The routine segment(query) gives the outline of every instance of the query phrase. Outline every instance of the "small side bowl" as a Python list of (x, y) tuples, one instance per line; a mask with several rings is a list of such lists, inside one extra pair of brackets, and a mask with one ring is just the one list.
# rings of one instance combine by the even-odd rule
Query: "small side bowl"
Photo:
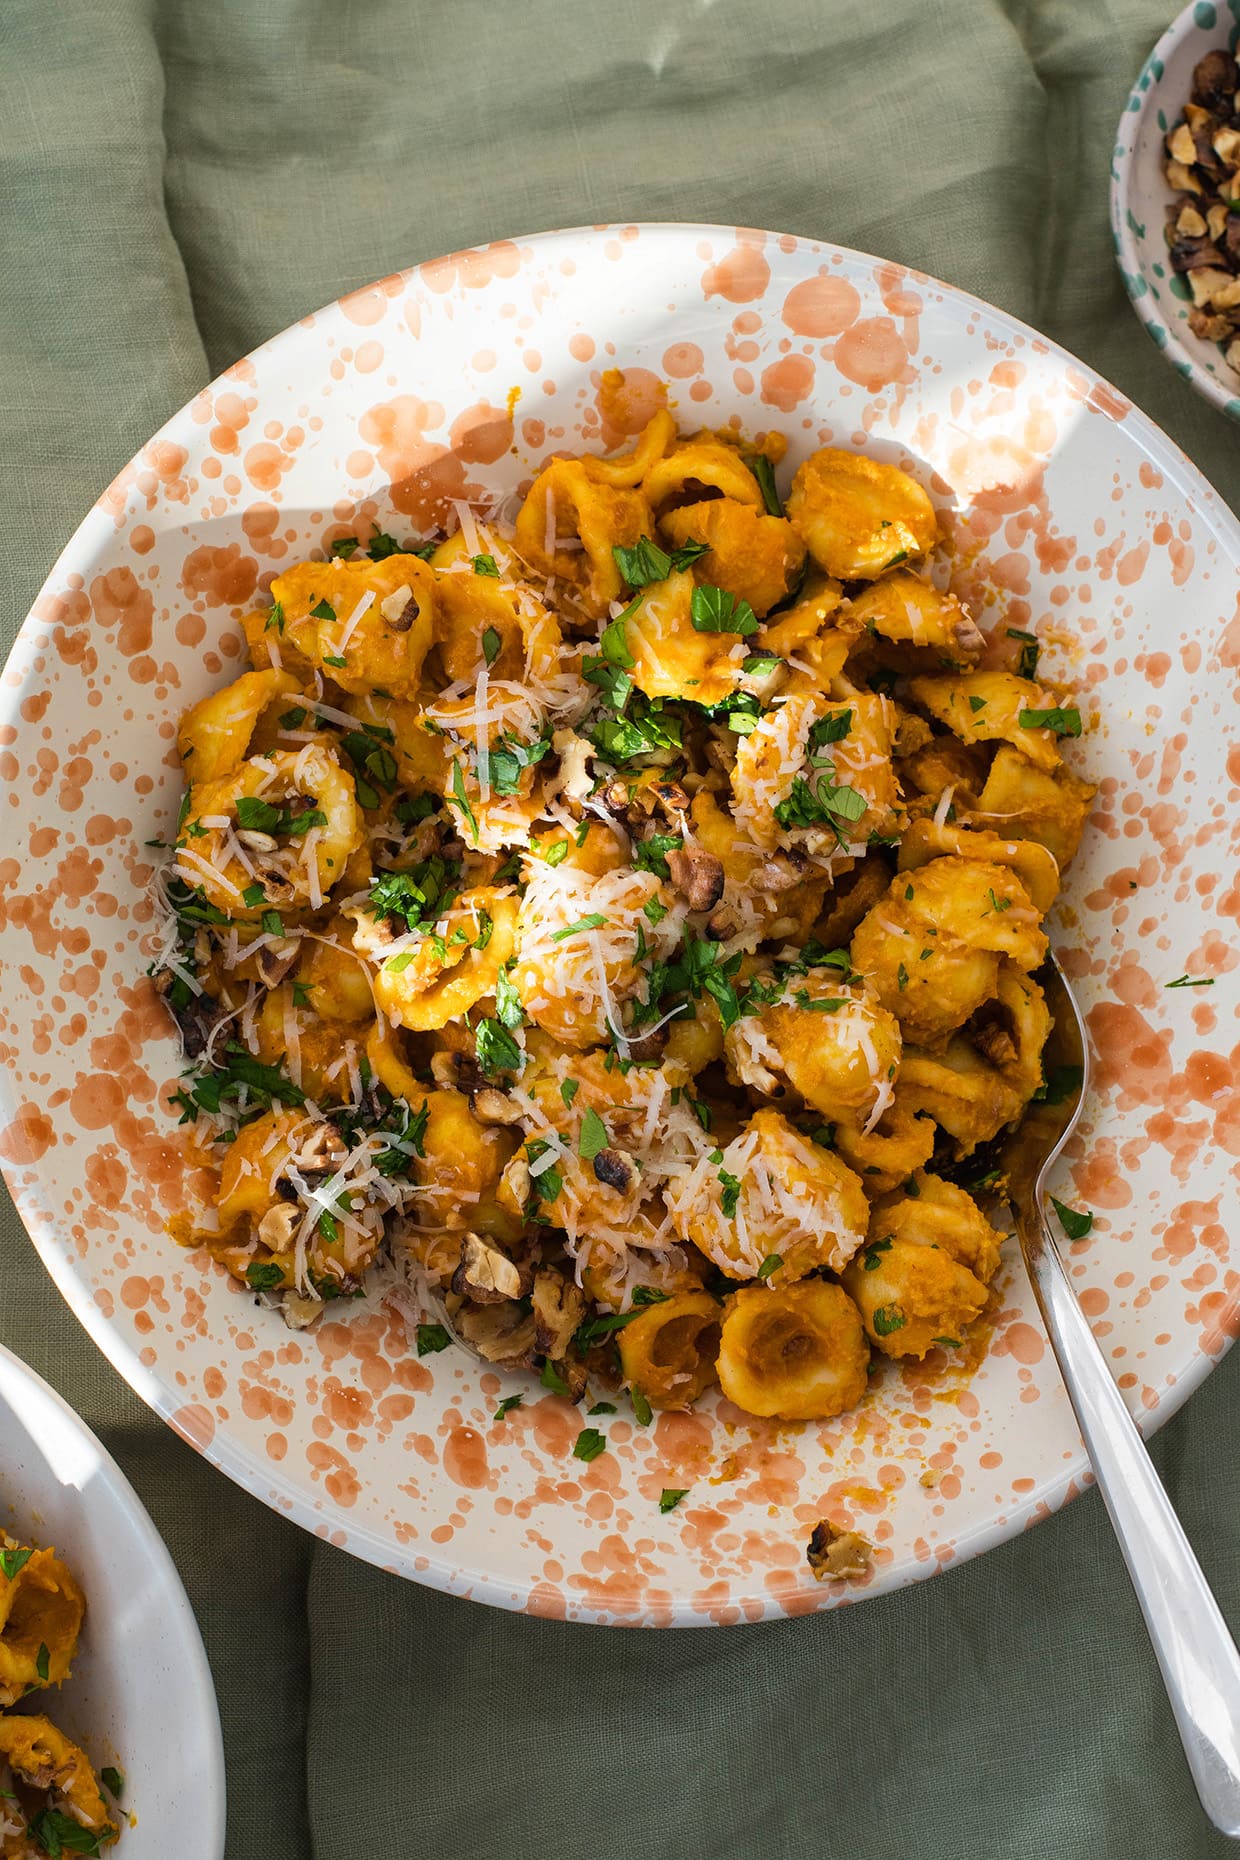
[(1191, 298), (1170, 266), (1164, 232), (1166, 209), (1173, 195), (1163, 173), (1163, 135), (1179, 118), (1190, 92), (1194, 67), (1206, 53), (1224, 45), (1234, 52), (1240, 39), (1240, 26), (1230, 6), (1199, 0), (1179, 13), (1151, 51), (1133, 87), (1118, 128), (1111, 170), (1110, 206), (1113, 240), (1120, 272), (1134, 310), (1165, 357), (1198, 392), (1233, 419), (1240, 419), (1240, 377), (1227, 364), (1219, 347), (1196, 336), (1187, 324)]
[(21, 1541), (54, 1547), (75, 1573), (87, 1596), (87, 1616), (72, 1676), (64, 1687), (33, 1695), (19, 1709), (44, 1714), (87, 1750), (97, 1770), (112, 1764), (126, 1778), (120, 1809), (119, 1860), (224, 1860), (225, 1784), (222, 1740), (212, 1679), (195, 1619), (170, 1554), (126, 1477), (74, 1411), (19, 1359), (0, 1347), (0, 1525)]

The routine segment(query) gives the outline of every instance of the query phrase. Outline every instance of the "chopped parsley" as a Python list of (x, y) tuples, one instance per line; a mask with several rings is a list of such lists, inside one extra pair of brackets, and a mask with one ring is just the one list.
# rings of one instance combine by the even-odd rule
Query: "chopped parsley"
[(759, 1281), (764, 1281), (771, 1277), (783, 1264), (783, 1257), (778, 1253), (771, 1253), (764, 1258), (758, 1268), (756, 1275)]
[(102, 1852), (101, 1841), (103, 1837), (101, 1833), (93, 1833), (74, 1818), (55, 1808), (46, 1808), (31, 1817), (28, 1826), (29, 1833), (39, 1849), (52, 1860), (60, 1860), (63, 1855), (99, 1856)]
[(1068, 1238), (1076, 1240), (1086, 1237), (1092, 1229), (1095, 1218), (1093, 1212), (1084, 1212), (1068, 1207), (1052, 1195), (1050, 1199), (1063, 1229)]
[(519, 1393), (514, 1395), (503, 1398), (497, 1406), (493, 1416), (493, 1421), (498, 1421), (514, 1409), (523, 1405), (523, 1395)]
[(439, 1323), (420, 1323), (416, 1330), (416, 1348), (419, 1357), (442, 1352), (453, 1343), (452, 1336), (445, 1326)]
[(876, 1308), (873, 1314), (873, 1326), (877, 1335), (881, 1337), (889, 1335), (905, 1326), (907, 1320), (898, 1305), (886, 1304)]
[(1078, 708), (1074, 706), (1057, 706), (1045, 709), (1022, 709), (1018, 715), (1020, 727), (1028, 729), (1045, 727), (1061, 737), (1079, 737), (1082, 732), (1082, 719)]
[(454, 758), (453, 763), (452, 790), (452, 801), (469, 825), (473, 841), (476, 846), (480, 837), (477, 820), (469, 801), (465, 786), (463, 772), (459, 758)]
[(264, 631), (274, 630), (282, 634), (284, 630), (285, 618), (282, 603), (275, 601), (264, 623)]
[(764, 506), (768, 514), (777, 517), (784, 516), (784, 509), (775, 484), (773, 465), (769, 458), (761, 454), (756, 454), (746, 459), (746, 463), (757, 481), (762, 494)]
[(311, 617), (332, 622), (337, 618), (336, 611), (324, 597), (310, 611)]
[(600, 1430), (593, 1428), (586, 1428), (579, 1433), (572, 1450), (573, 1457), (586, 1463), (592, 1462), (606, 1450), (606, 1437)]
[(626, 583), (630, 588), (637, 589), (665, 580), (674, 572), (681, 572), (702, 556), (709, 553), (709, 545), (690, 540), (669, 553), (645, 535), (633, 546), (614, 545), (612, 553)]
[(481, 641), (484, 659), (488, 668), (493, 665), (502, 648), (502, 637), (494, 627), (487, 627), (483, 632)]
[(1209, 977), (1192, 978), (1184, 974), (1163, 986), (1169, 989), (1215, 986), (1215, 978)]
[(578, 1153), (583, 1161), (592, 1161), (602, 1151), (608, 1148), (610, 1140), (606, 1127), (599, 1113), (592, 1107), (588, 1107), (584, 1114), (579, 1134)]
[(519, 793), (523, 772), (543, 759), (551, 749), (551, 737), (542, 735), (528, 742), (505, 731), (501, 736), (497, 747), (481, 752), (478, 757), (478, 776), (480, 781), (487, 781), (498, 797), (507, 798)]
[(100, 1776), (105, 1786), (117, 1801), (122, 1797), (125, 1785), (125, 1778), (119, 1770), (112, 1766), (106, 1766), (100, 1770)]
[(45, 1681), (49, 1679), (50, 1663), (50, 1656), (48, 1646), (44, 1643), (40, 1643), (36, 1657), (36, 1671), (39, 1678)]
[(556, 1394), (566, 1398), (570, 1397), (569, 1386), (563, 1375), (552, 1359), (548, 1358), (545, 1362), (540, 1377), (541, 1385)]
[(500, 571), (493, 554), (487, 553), (480, 553), (472, 558), (473, 571), (476, 575), (498, 579)]
[(503, 1072), (518, 1072), (524, 1064), (524, 1054), (508, 1029), (497, 1019), (486, 1018), (481, 1021), (475, 1031), (475, 1049), (478, 1063), (489, 1078)]
[(707, 584), (695, 587), (691, 598), (690, 619), (695, 631), (713, 633), (735, 633), (745, 637), (758, 631), (758, 622), (752, 608), (748, 602), (721, 588)]
[(760, 653), (748, 656), (742, 663), (742, 672), (759, 676), (768, 676), (784, 662), (779, 657), (768, 653)]
[(633, 1385), (630, 1389), (630, 1398), (636, 1420), (643, 1427), (649, 1426), (653, 1417), (653, 1412), (650, 1402), (639, 1387)]
[(226, 1104), (235, 1105), (244, 1091), (246, 1098), (244, 1116), (247, 1120), (277, 1103), (287, 1106), (302, 1105), (305, 1094), (285, 1076), (278, 1065), (264, 1065), (244, 1046), (235, 1041), (228, 1041), (223, 1057), (213, 1068), (197, 1077), (187, 1090), (183, 1087), (173, 1094), (172, 1101), (182, 1109), (181, 1123), (192, 1121), (200, 1111), (214, 1116)]
[(833, 773), (822, 772), (812, 784), (800, 775), (794, 778), (788, 796), (772, 810), (778, 823), (784, 829), (828, 825), (835, 831), (841, 844), (846, 843), (847, 835), (842, 831), (843, 825), (854, 823), (864, 815), (868, 804), (864, 796), (849, 786), (835, 783)]
[(497, 976), (496, 991), (496, 1017), (505, 1028), (514, 1029), (520, 1026), (524, 1019), (524, 1012), (518, 991), (505, 965)]
[(987, 703), (986, 699), (976, 694), (970, 694), (968, 700), (971, 711), (975, 714), (980, 713), (986, 707)]
[(1036, 678), (1038, 668), (1040, 648), (1036, 635), (1029, 631), (1008, 627), (1006, 636), (1022, 643), (1017, 665), (1017, 672), (1020, 677), (1032, 680)]
[(347, 560), (356, 552), (359, 546), (359, 539), (355, 536), (345, 536), (334, 540), (330, 546), (330, 556)]
[(0, 1549), (0, 1571), (8, 1582), (13, 1582), (34, 1553), (31, 1548), (10, 1549)]
[(739, 1019), (744, 1011), (735, 986), (735, 978), (743, 959), (741, 951), (724, 958), (717, 944), (688, 930), (673, 960), (655, 963), (651, 966), (646, 998), (636, 1006), (633, 1021), (635, 1029), (659, 1018), (669, 997), (683, 996), (698, 1000), (706, 993), (716, 1002), (724, 1031)]
[(742, 1185), (738, 1178), (723, 1168), (719, 1168), (716, 1173), (721, 1186), (721, 1211), (725, 1219), (733, 1219), (736, 1213)]
[(664, 1488), (661, 1493), (659, 1504), (660, 1513), (665, 1515), (674, 1510), (688, 1493), (691, 1488)]
[(878, 1269), (881, 1264), (881, 1255), (890, 1249), (893, 1237), (889, 1236), (866, 1247), (863, 1257), (863, 1270), (872, 1271)]
[(394, 554), (407, 552), (390, 533), (376, 531), (371, 537), (367, 545), (367, 551), (372, 560), (382, 560)]
[(853, 717), (853, 711), (849, 708), (821, 719), (813, 725), (809, 733), (808, 744), (812, 751), (844, 739), (850, 734)]
[(254, 1263), (247, 1266), (245, 1275), (248, 1286), (257, 1291), (270, 1291), (281, 1287), (285, 1280), (285, 1272), (281, 1266), (273, 1262), (267, 1263)]
[(551, 942), (561, 942), (576, 934), (589, 931), (606, 925), (608, 921), (605, 915), (595, 912), (588, 915), (559, 930), (552, 933)]
[(579, 1081), (575, 1079), (567, 1079), (561, 1082), (560, 1094), (566, 1107), (570, 1107), (579, 1089)]
[(683, 837), (678, 834), (666, 834), (656, 833), (633, 845), (632, 862), (635, 869), (654, 873), (665, 879), (670, 876), (665, 856), (668, 852), (681, 849), (683, 845)]

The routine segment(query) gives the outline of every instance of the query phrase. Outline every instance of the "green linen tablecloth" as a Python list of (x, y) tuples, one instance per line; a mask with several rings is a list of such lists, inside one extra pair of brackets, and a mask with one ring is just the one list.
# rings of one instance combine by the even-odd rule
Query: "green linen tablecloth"
[[(1176, 437), (1226, 496), (1240, 495), (1237, 433), (1162, 363), (1123, 300), (1106, 233), (1108, 157), (1127, 87), (1171, 3), (1167, 0), (325, 0), (5, 0), (0, 10), (0, 411), (0, 582), (6, 647), (56, 552), (97, 493), (157, 425), (235, 357), (340, 292), (417, 260), (502, 235), (611, 219), (709, 220), (790, 230), (881, 253), (964, 286), (1045, 330), (1108, 375)], [(1096, 1493), (1019, 1541), (929, 1584), (832, 1615), (726, 1632), (596, 1630), (504, 1615), (400, 1583), (305, 1537), (227, 1482), (152, 1418), (77, 1327), (7, 1206), (0, 1229), (0, 1337), (61, 1389), (120, 1459), (168, 1540), (195, 1605), (218, 1687), (229, 1764), (229, 1860), (487, 1859), (850, 1860), (1197, 1860), (1229, 1850), (1200, 1817), (1139, 1616)], [(1240, 1363), (1229, 1361), (1158, 1440), (1154, 1454), (1225, 1609), (1240, 1623), (1236, 1418)]]

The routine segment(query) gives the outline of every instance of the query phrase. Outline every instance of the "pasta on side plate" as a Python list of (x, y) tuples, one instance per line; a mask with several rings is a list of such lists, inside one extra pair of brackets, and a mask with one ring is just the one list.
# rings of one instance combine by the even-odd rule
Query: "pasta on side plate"
[(743, 1411), (790, 1420), (834, 1417), (863, 1397), (872, 1359), (959, 1351), (986, 1304), (1002, 1238), (966, 1187), (968, 1160), (1042, 1091), (1044, 919), (1078, 843), (1093, 791), (1064, 765), (1060, 743), (1083, 727), (1070, 695), (1039, 680), (1037, 640), (1000, 622), (987, 630), (926, 571), (941, 532), (926, 490), (894, 465), (828, 447), (801, 464), (781, 502), (782, 437), (678, 431), (660, 411), (624, 456), (557, 457), (487, 517), (463, 504), (447, 538), (402, 545), (386, 533), (336, 538), (329, 556), (278, 573), (267, 606), (241, 617), (253, 667), (182, 717), (178, 740), (188, 785), (160, 896), (168, 907), (155, 969), (191, 1064), (177, 1097), (213, 1190), (176, 1228), (297, 1327), (374, 1286), (415, 1288), (420, 1354), (453, 1340), (564, 1395), (626, 1383), (637, 1414), (688, 1406), (715, 1383)]

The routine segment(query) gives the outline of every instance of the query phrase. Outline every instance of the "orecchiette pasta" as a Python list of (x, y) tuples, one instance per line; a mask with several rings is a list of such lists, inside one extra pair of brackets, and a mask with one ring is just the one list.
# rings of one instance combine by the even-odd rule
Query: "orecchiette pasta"
[(178, 737), (188, 788), (162, 890), (169, 908), (159, 979), (192, 1064), (176, 1099), (217, 1185), (211, 1204), (177, 1227), (298, 1326), (368, 1287), (377, 1261), (398, 1274), (455, 1337), (493, 1364), (532, 1370), (560, 1396), (627, 1381), (637, 1413), (688, 1406), (711, 1386), (756, 1416), (826, 1420), (863, 1399), (871, 1358), (957, 1349), (987, 1303), (1001, 1236), (968, 1191), (973, 1152), (1013, 1121), (1040, 1088), (1049, 1017), (1035, 974), (1048, 948), (1043, 923), (1080, 836), (1093, 791), (1064, 765), (1060, 743), (1083, 728), (1069, 694), (1040, 675), (1036, 639), (980, 620), (926, 563), (942, 535), (928, 491), (899, 465), (831, 447), (805, 458), (780, 499), (781, 438), (684, 433), (660, 411), (623, 455), (555, 457), (534, 475), (514, 517), (462, 506), (453, 533), (406, 544), (364, 533), (276, 576), (265, 604), (240, 618), (254, 667), (186, 713)]

